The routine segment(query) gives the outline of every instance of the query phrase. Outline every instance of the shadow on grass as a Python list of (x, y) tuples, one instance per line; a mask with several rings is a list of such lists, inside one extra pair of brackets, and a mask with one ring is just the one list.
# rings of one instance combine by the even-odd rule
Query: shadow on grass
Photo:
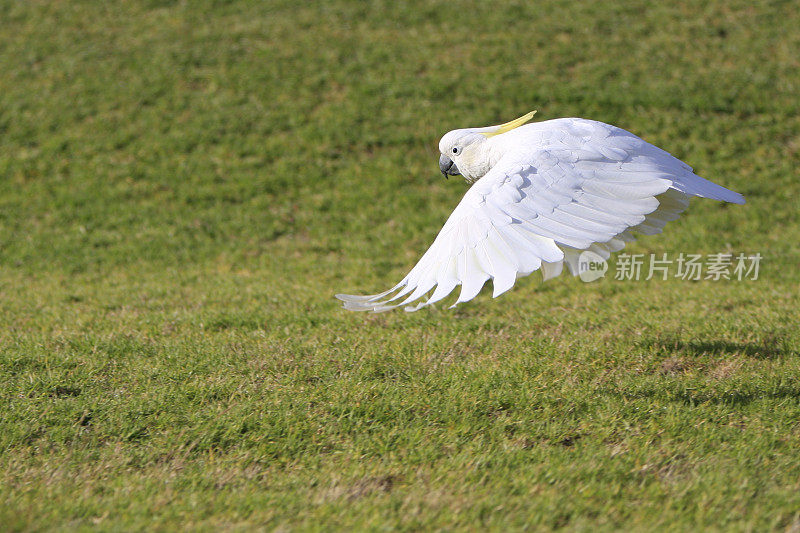
[(746, 406), (754, 402), (767, 400), (771, 401), (800, 400), (800, 386), (793, 384), (781, 384), (765, 390), (752, 389), (746, 390), (721, 390), (712, 388), (699, 390), (687, 387), (676, 390), (670, 387), (662, 388), (651, 388), (633, 391), (626, 391), (618, 394), (628, 400), (659, 399), (675, 402), (679, 402), (691, 407), (707, 404), (719, 404), (737, 407)]
[(642, 342), (642, 346), (668, 352), (673, 354), (677, 353), (689, 356), (699, 357), (713, 355), (739, 355), (759, 359), (775, 359), (783, 357), (795, 357), (800, 355), (797, 350), (790, 348), (784, 336), (770, 335), (757, 342), (734, 342), (722, 340), (695, 340), (685, 341), (677, 339), (661, 338)]
[[(714, 339), (681, 340), (678, 336), (659, 337), (642, 341), (639, 345), (654, 351), (657, 364), (662, 356), (666, 356), (656, 371), (666, 378), (662, 383), (645, 385), (634, 390), (617, 391), (620, 395), (630, 400), (641, 399), (659, 399), (684, 403), (689, 406), (705, 404), (724, 404), (734, 406), (744, 406), (753, 402), (767, 400), (781, 401), (785, 400), (800, 401), (800, 384), (790, 380), (775, 382), (768, 380), (761, 383), (757, 380), (747, 382), (729, 381), (728, 377), (743, 365), (757, 369), (760, 361), (776, 361), (780, 359), (798, 357), (800, 353), (792, 344), (789, 334), (779, 331), (773, 331), (754, 342), (738, 342)], [(694, 377), (683, 378), (686, 370), (692, 370)]]

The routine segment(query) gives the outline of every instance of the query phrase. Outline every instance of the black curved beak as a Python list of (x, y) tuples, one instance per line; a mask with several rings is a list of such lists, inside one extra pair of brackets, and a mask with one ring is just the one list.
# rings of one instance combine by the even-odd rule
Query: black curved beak
[(451, 175), (460, 175), (460, 171), (451, 159), (445, 155), (441, 155), (439, 161), (439, 167), (441, 172), (446, 179)]

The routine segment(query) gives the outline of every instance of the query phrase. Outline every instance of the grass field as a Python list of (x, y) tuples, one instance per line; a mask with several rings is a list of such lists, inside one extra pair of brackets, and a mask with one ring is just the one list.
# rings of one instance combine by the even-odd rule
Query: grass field
[[(342, 529), (739, 530), (800, 531), (800, 180), (800, 13), (796, 2), (692, 1), (657, 6), (651, 2), (315, 2), (0, 1), (0, 530)], [(537, 120), (576, 115), (619, 125), (674, 153), (706, 177), (747, 196), (745, 207), (696, 200), (685, 217), (628, 248), (634, 253), (762, 253), (760, 276), (750, 281), (600, 281), (587, 284), (566, 275), (543, 284), (536, 273), (495, 301), (487, 290), (466, 305), (373, 315), (347, 313), (332, 296), (337, 292), (379, 292), (397, 281), (413, 266), (467, 188), (461, 180), (443, 180), (437, 171), (437, 141), (448, 129), (501, 123), (538, 108)]]

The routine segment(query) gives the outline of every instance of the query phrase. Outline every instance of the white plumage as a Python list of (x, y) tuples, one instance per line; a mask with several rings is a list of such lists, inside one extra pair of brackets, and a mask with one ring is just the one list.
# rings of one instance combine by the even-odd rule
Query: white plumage
[(664, 151), (626, 131), (604, 123), (578, 118), (565, 118), (524, 125), (533, 113), (497, 127), (451, 130), (440, 142), (442, 173), (463, 175), (472, 185), (418, 263), (395, 287), (380, 294), (364, 296), (337, 294), (346, 309), (379, 312), (403, 306), (410, 312), (437, 302), (461, 285), (457, 304), (473, 299), (491, 278), (494, 298), (513, 287), (516, 279), (541, 269), (545, 281), (561, 273), (565, 262), (572, 273), (577, 274), (577, 258), (582, 251), (591, 250), (606, 259), (634, 239), (633, 233), (655, 234), (688, 207), (688, 198), (695, 196), (742, 204), (743, 196), (693, 174), (692, 168)]

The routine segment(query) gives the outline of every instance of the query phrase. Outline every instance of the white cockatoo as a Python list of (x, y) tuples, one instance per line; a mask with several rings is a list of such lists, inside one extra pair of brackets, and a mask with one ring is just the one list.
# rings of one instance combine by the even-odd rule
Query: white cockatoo
[(638, 233), (647, 235), (660, 233), (667, 222), (678, 218), (694, 196), (741, 204), (744, 197), (694, 174), (692, 168), (665, 151), (618, 127), (587, 119), (565, 118), (526, 124), (536, 112), (531, 112), (513, 121), (496, 126), (452, 130), (439, 141), (440, 170), (445, 176), (462, 175), (471, 185), (423, 257), (401, 281), (385, 293), (364, 296), (337, 294), (347, 310), (380, 312), (402, 306), (410, 312), (442, 300), (460, 284), (462, 289), (454, 305), (473, 299), (490, 278), (493, 283), (493, 298), (512, 288), (516, 279), (541, 269), (544, 281), (561, 274), (565, 262), (573, 275), (578, 274), (577, 259), (582, 252), (590, 251), (605, 259), (625, 246)]

